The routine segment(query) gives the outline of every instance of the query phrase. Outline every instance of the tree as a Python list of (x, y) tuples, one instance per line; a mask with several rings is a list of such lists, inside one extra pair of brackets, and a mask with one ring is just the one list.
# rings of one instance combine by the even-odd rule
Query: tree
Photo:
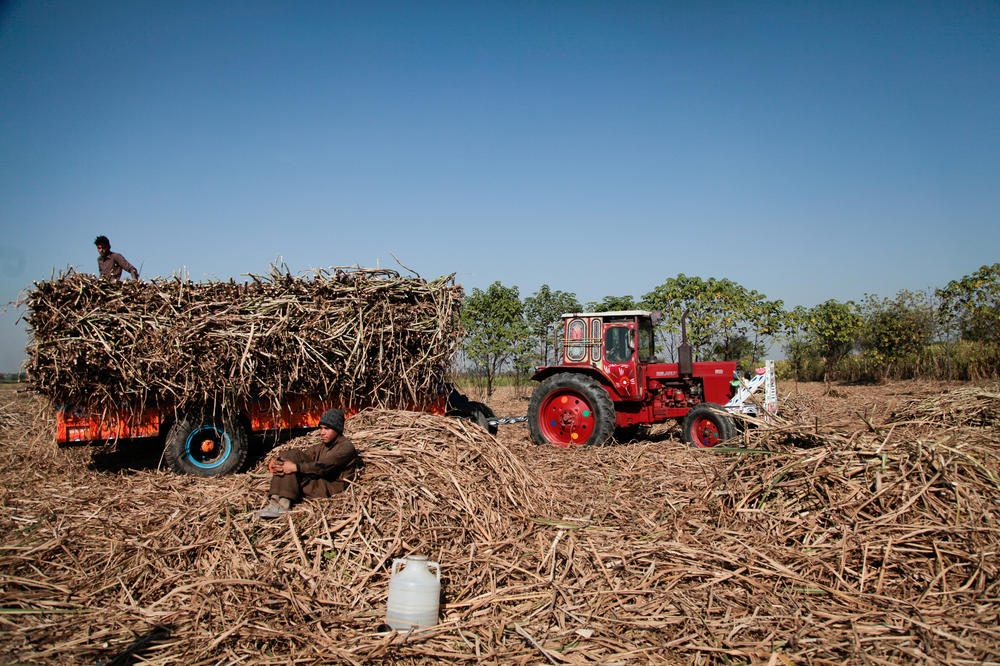
[(637, 305), (633, 297), (628, 295), (624, 296), (605, 296), (601, 301), (595, 302), (588, 302), (586, 307), (588, 311), (596, 312), (625, 311), (637, 309)]
[[(797, 307), (791, 314), (791, 327), (805, 333), (807, 340), (824, 360), (824, 381), (829, 381), (830, 370), (852, 350), (861, 333), (863, 320), (857, 312), (856, 304), (851, 301), (840, 303), (832, 299), (811, 308)], [(805, 353), (800, 346), (798, 352)]]
[(717, 285), (715, 279), (704, 280), (699, 277), (690, 277), (679, 273), (676, 278), (670, 278), (643, 296), (643, 301), (650, 309), (662, 311), (663, 316), (659, 328), (662, 335), (676, 336), (680, 331), (681, 318), (687, 313), (687, 338), (697, 357), (703, 356), (705, 351), (710, 351), (715, 347), (724, 347), (727, 332), (722, 325), (722, 285)]
[(937, 297), (941, 299), (939, 313), (942, 322), (965, 340), (988, 342), (1000, 340), (1000, 263), (989, 266), (984, 265), (978, 271), (959, 280), (950, 282), (945, 288), (936, 291)]
[(815, 338), (806, 331), (804, 322), (808, 320), (809, 310), (803, 306), (796, 306), (787, 316), (785, 331), (785, 349), (788, 360), (794, 369), (796, 380), (803, 379), (814, 379), (816, 375), (815, 368), (821, 368), (825, 374), (825, 367), (821, 348)]
[(675, 278), (670, 278), (642, 297), (644, 306), (664, 313), (658, 329), (661, 337), (678, 337), (682, 315), (687, 311), (687, 327), (688, 341), (700, 357), (710, 356), (730, 359), (746, 357), (753, 363), (765, 352), (764, 339), (778, 335), (784, 324), (785, 314), (782, 301), (768, 301), (764, 295), (746, 288), (728, 279), (690, 277), (680, 274)]
[(721, 329), (718, 341), (713, 344), (712, 357), (722, 360), (740, 360), (756, 366), (758, 359), (762, 358), (767, 349), (766, 340), (780, 335), (788, 315), (784, 310), (782, 300), (771, 301), (755, 290), (748, 290), (737, 284), (726, 281), (717, 281), (714, 286), (721, 289), (719, 299), (725, 312), (719, 316)]
[(864, 321), (861, 333), (861, 346), (866, 355), (882, 365), (883, 376), (887, 376), (894, 363), (919, 351), (933, 339), (935, 325), (933, 308), (927, 296), (919, 293), (902, 290), (892, 300), (867, 294), (859, 309)]
[(783, 300), (767, 300), (765, 295), (751, 290), (750, 309), (746, 315), (753, 335), (751, 350), (753, 365), (755, 366), (757, 360), (763, 357), (767, 350), (766, 340), (773, 340), (780, 339), (787, 326), (789, 319), (789, 314), (784, 308)]
[(541, 363), (548, 366), (549, 360), (550, 341), (553, 352), (558, 348), (558, 339), (562, 331), (560, 318), (562, 314), (570, 312), (577, 312), (582, 309), (575, 294), (557, 290), (553, 291), (547, 284), (543, 284), (536, 293), (524, 300), (524, 315), (532, 334), (537, 337)]
[(492, 396), (496, 376), (506, 366), (524, 354), (529, 334), (529, 328), (523, 316), (523, 307), (517, 286), (506, 287), (497, 280), (485, 292), (475, 287), (470, 295), (463, 301), (462, 318), (465, 329), (463, 347), (469, 359), (484, 370), (487, 381), (487, 395)]

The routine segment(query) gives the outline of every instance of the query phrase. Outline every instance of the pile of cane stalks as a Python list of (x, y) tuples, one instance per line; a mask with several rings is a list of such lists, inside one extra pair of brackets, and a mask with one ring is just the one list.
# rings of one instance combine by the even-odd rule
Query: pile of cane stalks
[[(53, 451), (46, 443), (6, 431), (0, 462), (0, 662), (172, 664), (403, 663), (573, 664), (690, 663), (816, 664), (995, 663), (1000, 660), (1000, 454), (992, 427), (928, 418), (927, 398), (889, 408), (869, 405), (832, 414), (818, 397), (807, 419), (790, 415), (757, 425), (725, 449), (694, 450), (681, 445), (674, 429), (629, 443), (569, 450), (531, 445), (522, 425), (501, 431), (499, 439), (464, 421), (402, 411), (368, 410), (348, 420), (347, 431), (365, 459), (364, 473), (346, 493), (330, 500), (305, 502), (275, 521), (257, 521), (252, 513), (264, 503), (268, 480), (263, 456), (247, 474), (199, 480), (149, 469), (89, 470), (77, 449)], [(441, 615), (438, 626), (418, 633), (392, 632), (383, 623), (392, 560), (419, 553), (442, 565)], [(954, 411), (969, 398), (961, 390), (934, 397), (941, 411)], [(28, 404), (13, 421), (45, 433), (45, 410), (33, 422)]]
[(429, 281), (381, 269), (322, 269), (301, 277), (275, 265), (267, 276), (250, 275), (246, 282), (224, 281), (195, 282), (182, 278), (119, 282), (71, 272), (34, 285), (22, 300), (30, 333), (27, 368), (32, 389), (57, 401), (110, 409), (127, 403), (139, 408), (156, 403), (182, 407), (194, 404), (224, 406), (244, 400), (265, 400), (277, 405), (289, 394), (323, 394), (346, 406), (406, 407), (430, 403), (461, 333), (458, 312), (462, 291), (450, 275)]

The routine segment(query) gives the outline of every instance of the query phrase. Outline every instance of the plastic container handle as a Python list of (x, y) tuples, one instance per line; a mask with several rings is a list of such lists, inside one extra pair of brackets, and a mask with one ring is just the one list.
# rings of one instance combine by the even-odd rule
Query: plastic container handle
[[(390, 574), (394, 576), (397, 572), (401, 563), (406, 563), (405, 557), (401, 559), (394, 559), (391, 568)], [(438, 581), (440, 582), (440, 565), (436, 562), (431, 562), (429, 561), (425, 564), (429, 567), (433, 566), (435, 570), (435, 574)]]

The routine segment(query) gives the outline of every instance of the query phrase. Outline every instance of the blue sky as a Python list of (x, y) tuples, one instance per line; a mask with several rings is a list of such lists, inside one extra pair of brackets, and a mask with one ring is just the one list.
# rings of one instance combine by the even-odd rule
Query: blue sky
[[(293, 271), (330, 265), (397, 266), (392, 254), (425, 277), (451, 273), (468, 289), (500, 281), (530, 296), (543, 282), (587, 301), (624, 293), (639, 296), (676, 274), (728, 278), (793, 306), (939, 286), (1000, 260), (1000, 8), (997, 2), (778, 3), (774, 2), (468, 2), (441, 3), (41, 1), (0, 3), (0, 300), (13, 300), (21, 290), (67, 266), (96, 272), (95, 235), (104, 234), (147, 278), (186, 269), (194, 279), (265, 272), (279, 254)], [(0, 317), (0, 371), (15, 371), (22, 361), (25, 334), (10, 307)]]

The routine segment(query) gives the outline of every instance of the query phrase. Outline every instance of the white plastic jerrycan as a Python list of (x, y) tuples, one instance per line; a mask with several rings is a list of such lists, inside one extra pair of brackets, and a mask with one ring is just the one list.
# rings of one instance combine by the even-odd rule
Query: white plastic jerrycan
[[(386, 613), (386, 623), (392, 628), (398, 631), (406, 631), (433, 626), (437, 623), (440, 593), (440, 565), (435, 562), (429, 562), (427, 557), (422, 555), (412, 555), (402, 559), (395, 559), (392, 564)], [(435, 571), (431, 572), (431, 566)]]

